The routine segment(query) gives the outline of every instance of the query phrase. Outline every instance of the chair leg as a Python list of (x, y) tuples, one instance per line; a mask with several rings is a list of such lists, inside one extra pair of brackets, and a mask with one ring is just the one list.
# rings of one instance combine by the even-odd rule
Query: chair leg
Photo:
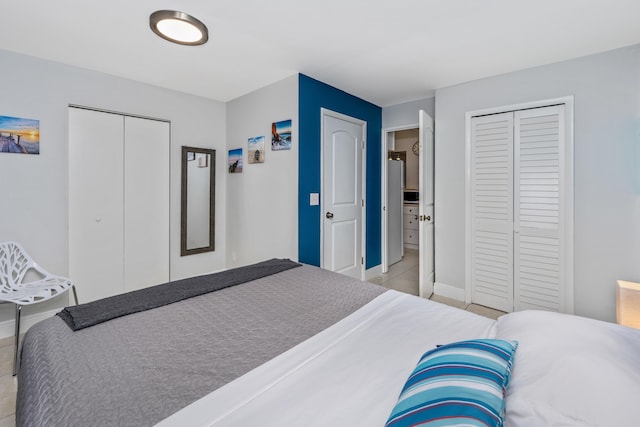
[(72, 285), (72, 289), (73, 295), (75, 301), (75, 305), (79, 305), (75, 285)]
[(13, 372), (13, 376), (17, 376), (18, 364), (19, 341), (20, 333), (20, 328), (21, 310), (22, 306), (17, 304), (16, 303), (15, 316), (15, 342), (14, 351)]

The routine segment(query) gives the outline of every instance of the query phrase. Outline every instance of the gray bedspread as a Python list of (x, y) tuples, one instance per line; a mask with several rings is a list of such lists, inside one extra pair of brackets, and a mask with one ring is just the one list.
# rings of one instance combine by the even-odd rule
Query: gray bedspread
[(287, 259), (272, 259), (258, 263), (211, 274), (173, 281), (75, 306), (66, 307), (61, 312), (57, 313), (73, 331), (82, 329), (120, 317), (170, 304), (240, 284), (293, 268), (302, 265)]
[(189, 404), (337, 322), (385, 291), (383, 287), (358, 281), (314, 267), (305, 265), (277, 274), (151, 310), (121, 317), (74, 333), (58, 315), (38, 323), (27, 332), (23, 344), (21, 368), (19, 374), (16, 419), (17, 426), (151, 426)]

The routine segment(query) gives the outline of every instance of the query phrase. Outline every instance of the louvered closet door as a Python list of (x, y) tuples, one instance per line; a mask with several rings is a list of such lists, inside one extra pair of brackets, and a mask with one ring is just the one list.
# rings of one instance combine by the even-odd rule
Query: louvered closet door
[(471, 285), (473, 302), (506, 311), (513, 310), (513, 112), (472, 118), (471, 123), (471, 216), (472, 220), (471, 241)]
[(544, 309), (558, 311), (564, 306), (563, 259), (564, 250), (562, 237), (564, 233), (564, 206), (563, 202), (565, 198), (563, 149), (564, 145), (564, 105), (518, 111), (514, 113), (514, 175), (516, 179), (514, 193), (514, 282), (515, 300), (514, 310), (535, 309)]

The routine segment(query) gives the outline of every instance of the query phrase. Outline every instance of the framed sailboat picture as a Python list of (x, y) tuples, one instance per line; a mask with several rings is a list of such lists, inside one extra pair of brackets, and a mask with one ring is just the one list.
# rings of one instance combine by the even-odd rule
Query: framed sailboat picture
[(265, 159), (265, 136), (257, 136), (259, 137), (248, 138), (248, 163), (264, 163)]

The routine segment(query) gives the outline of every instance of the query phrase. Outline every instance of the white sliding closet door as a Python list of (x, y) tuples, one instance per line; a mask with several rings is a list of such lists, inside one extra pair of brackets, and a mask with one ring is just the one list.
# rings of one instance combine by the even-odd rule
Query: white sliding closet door
[(170, 132), (169, 123), (133, 117), (125, 117), (124, 126), (124, 267), (124, 291), (130, 291), (169, 281), (169, 183), (169, 138)]
[(95, 300), (122, 292), (122, 282), (124, 273), (123, 260), (124, 235), (122, 231), (124, 222), (122, 209), (124, 184), (123, 161), (124, 147), (122, 143), (123, 133), (123, 116), (76, 108), (69, 108), (69, 276), (77, 288), (78, 296), (81, 303)]
[(565, 104), (475, 117), (470, 118), (470, 245), (469, 276), (472, 302), (509, 312), (527, 309), (542, 309), (556, 311), (572, 311), (572, 305), (567, 299), (570, 271), (567, 231), (572, 212), (572, 173), (570, 153), (566, 140)]
[(471, 216), (472, 220), (471, 241), (471, 285), (473, 302), (505, 311), (512, 311), (513, 307), (513, 113), (504, 113), (473, 118), (471, 124)]
[(82, 303), (169, 281), (169, 146), (170, 130), (167, 122), (71, 107), (69, 111), (69, 276), (77, 287), (79, 299)]

